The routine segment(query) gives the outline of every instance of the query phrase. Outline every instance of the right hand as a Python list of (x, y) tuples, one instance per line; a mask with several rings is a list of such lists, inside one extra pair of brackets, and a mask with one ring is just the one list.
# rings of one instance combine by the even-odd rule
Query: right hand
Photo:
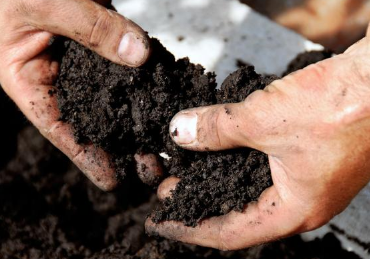
[[(40, 131), (47, 138), (64, 153), (99, 187), (104, 190), (112, 190), (117, 184), (114, 168), (109, 166), (109, 156), (101, 150), (97, 150), (91, 145), (79, 145), (75, 143), (70, 126), (58, 120), (59, 112), (55, 96), (51, 98), (48, 93), (58, 72), (59, 64), (47, 53), (49, 42), (54, 35), (61, 35), (73, 39), (115, 63), (134, 67), (142, 65), (147, 59), (149, 55), (149, 40), (147, 35), (139, 26), (110, 9), (103, 7), (110, 5), (111, 0), (99, 0), (95, 1), (85, 0), (0, 0), (0, 83), (5, 91), (25, 115)], [(145, 163), (149, 171), (154, 172), (157, 168), (152, 155), (148, 157), (144, 156), (136, 156), (138, 163)]]
[[(196, 151), (212, 151), (243, 147), (250, 147), (268, 154), (273, 182), (273, 186), (265, 190), (256, 202), (247, 203), (242, 213), (233, 211), (226, 215), (204, 219), (194, 228), (185, 226), (182, 222), (167, 221), (156, 224), (149, 218), (146, 223), (146, 232), (183, 242), (226, 250), (235, 250), (279, 239), (320, 227), (346, 208), (352, 199), (370, 181), (370, 102), (370, 38), (365, 38), (344, 53), (310, 66), (274, 82), (265, 89), (252, 93), (242, 103), (224, 104), (189, 109), (178, 113), (173, 119), (170, 125), (170, 132), (178, 132), (172, 136), (177, 144), (184, 148)], [(179, 180), (171, 177), (164, 181), (158, 188), (159, 200), (169, 196)]]

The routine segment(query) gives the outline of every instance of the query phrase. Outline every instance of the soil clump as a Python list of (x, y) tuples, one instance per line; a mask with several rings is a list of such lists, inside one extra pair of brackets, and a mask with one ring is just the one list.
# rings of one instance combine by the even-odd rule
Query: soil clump
[(313, 64), (331, 57), (335, 54), (332, 51), (325, 49), (321, 51), (312, 51), (304, 52), (300, 54), (294, 59), (290, 62), (284, 74), (285, 75), (287, 75), (291, 73), (304, 68), (309, 65)]
[(156, 39), (152, 40), (153, 54), (150, 59), (143, 67), (137, 68), (123, 67), (108, 61), (73, 41), (64, 42), (65, 52), (62, 59), (60, 74), (56, 84), (58, 100), (62, 120), (73, 126), (76, 141), (80, 143), (92, 143), (108, 152), (113, 158), (118, 178), (122, 179), (134, 171), (133, 154), (138, 153), (165, 153), (172, 158), (163, 161), (164, 172), (182, 178), (173, 194), (173, 199), (165, 201), (155, 213), (153, 219), (157, 222), (164, 220), (179, 220), (190, 226), (195, 226), (199, 220), (207, 217), (222, 215), (234, 210), (241, 211), (246, 203), (256, 200), (264, 189), (272, 185), (267, 158), (263, 153), (247, 149), (218, 152), (190, 152), (177, 147), (171, 139), (168, 130), (169, 122), (178, 111), (189, 108), (219, 103), (239, 102), (243, 100), (252, 92), (258, 89), (262, 89), (277, 77), (264, 77), (257, 74), (251, 66), (241, 68), (226, 79), (220, 90), (216, 90), (216, 82), (214, 73), (204, 73), (203, 66), (191, 64), (187, 58), (176, 60)]

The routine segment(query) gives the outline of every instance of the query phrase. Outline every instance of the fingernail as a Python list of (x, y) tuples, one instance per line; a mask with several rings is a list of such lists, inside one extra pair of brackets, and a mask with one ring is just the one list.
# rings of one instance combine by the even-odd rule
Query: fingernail
[(176, 115), (173, 119), (170, 124), (170, 133), (174, 141), (179, 144), (189, 144), (195, 141), (197, 137), (197, 124), (198, 118), (197, 114), (193, 113), (185, 113), (177, 115)]
[(137, 66), (142, 64), (147, 54), (148, 48), (148, 44), (147, 39), (145, 39), (141, 36), (139, 36), (136, 34), (132, 32), (127, 32), (123, 37), (120, 43), (118, 50), (118, 54), (121, 59), (128, 65)]

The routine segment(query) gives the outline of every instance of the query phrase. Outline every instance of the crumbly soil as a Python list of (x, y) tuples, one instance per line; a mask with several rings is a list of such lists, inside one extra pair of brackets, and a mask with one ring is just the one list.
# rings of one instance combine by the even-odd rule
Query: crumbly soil
[[(117, 176), (121, 181), (129, 174), (135, 173), (133, 155), (140, 152), (157, 154), (167, 153), (172, 158), (163, 161), (164, 172), (181, 178), (171, 200), (167, 199), (155, 212), (153, 219), (156, 223), (163, 220), (179, 220), (190, 226), (195, 226), (199, 220), (207, 217), (222, 215), (234, 210), (240, 211), (246, 203), (257, 199), (263, 190), (272, 185), (272, 181), (266, 156), (260, 152), (244, 149), (230, 151), (197, 153), (183, 150), (174, 144), (168, 131), (169, 122), (178, 111), (188, 108), (218, 103), (239, 102), (255, 90), (262, 89), (276, 77), (263, 77), (254, 72), (253, 67), (243, 67), (228, 77), (222, 85), (221, 90), (216, 91), (215, 73), (204, 73), (203, 66), (191, 64), (187, 58), (175, 61), (174, 57), (157, 40), (152, 39), (153, 54), (147, 64), (140, 68), (123, 67), (112, 63), (71, 40), (64, 43), (65, 53), (62, 59), (59, 79), (56, 83), (61, 119), (73, 126), (76, 142), (83, 143), (91, 142), (102, 148), (113, 156)], [(229, 114), (232, 120), (232, 111), (224, 110)]]
[(302, 69), (311, 64), (313, 64), (326, 59), (332, 57), (334, 53), (329, 50), (325, 49), (321, 51), (314, 51), (304, 52), (300, 54), (294, 59), (290, 62), (284, 74), (285, 75), (289, 74), (296, 71), (300, 69)]

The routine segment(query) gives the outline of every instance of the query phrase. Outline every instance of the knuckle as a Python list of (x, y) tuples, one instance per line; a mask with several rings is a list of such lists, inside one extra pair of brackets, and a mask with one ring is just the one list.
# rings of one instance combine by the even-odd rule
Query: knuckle
[(89, 47), (94, 48), (99, 47), (104, 41), (108, 36), (110, 33), (112, 25), (112, 17), (110, 13), (108, 11), (104, 10), (105, 11), (99, 11), (92, 23), (91, 30), (88, 37), (88, 42)]
[(210, 128), (214, 130), (214, 139), (216, 144), (220, 147), (222, 146), (222, 139), (220, 135), (221, 133), (221, 128), (224, 124), (221, 119), (221, 117), (222, 111), (218, 111), (214, 113), (214, 119), (211, 121), (213, 122)]
[(202, 146), (211, 146), (212, 148), (221, 146), (220, 131), (220, 116), (222, 112), (219, 108), (211, 107), (210, 108), (201, 117), (197, 127), (197, 139), (198, 143)]
[[(246, 105), (251, 104), (256, 104), (260, 103), (264, 99), (266, 95), (264, 90), (257, 90), (255, 91), (249, 95), (248, 96), (244, 101), (245, 106)], [(270, 88), (271, 88), (273, 84), (271, 84), (267, 87)]]
[(271, 111), (265, 104), (266, 103), (266, 95), (263, 91), (259, 91), (249, 98), (246, 99), (243, 104), (247, 115), (248, 121), (248, 136), (252, 139), (258, 138), (258, 136), (263, 135), (268, 131), (270, 123), (274, 121), (267, 119), (270, 117)]
[(319, 78), (321, 78), (323, 74), (325, 74), (328, 70), (327, 63), (320, 62), (311, 65), (303, 69), (305, 70), (309, 70), (312, 77), (313, 74), (314, 75)]

